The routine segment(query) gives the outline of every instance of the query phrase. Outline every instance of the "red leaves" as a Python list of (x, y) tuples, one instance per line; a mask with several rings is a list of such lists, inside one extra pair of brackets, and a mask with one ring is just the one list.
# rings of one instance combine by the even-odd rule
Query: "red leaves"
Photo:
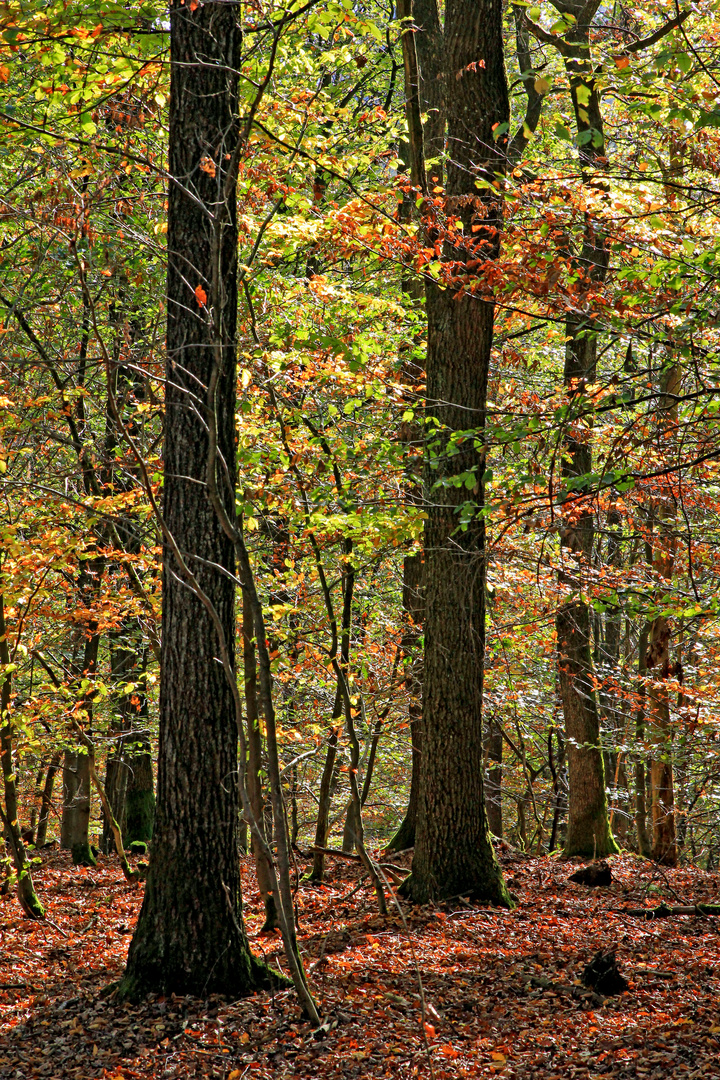
[(207, 303), (207, 295), (201, 284), (195, 287), (194, 293), (195, 297), (199, 306), (204, 307)]

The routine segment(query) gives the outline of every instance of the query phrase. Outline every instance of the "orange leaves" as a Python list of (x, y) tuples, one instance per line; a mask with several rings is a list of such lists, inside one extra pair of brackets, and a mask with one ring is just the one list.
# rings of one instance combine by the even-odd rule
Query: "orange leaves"
[(204, 307), (207, 303), (207, 295), (202, 285), (197, 285), (194, 291), (195, 297), (199, 306)]
[(214, 178), (216, 175), (216, 166), (213, 160), (209, 156), (205, 155), (201, 158), (199, 166), (202, 171)]

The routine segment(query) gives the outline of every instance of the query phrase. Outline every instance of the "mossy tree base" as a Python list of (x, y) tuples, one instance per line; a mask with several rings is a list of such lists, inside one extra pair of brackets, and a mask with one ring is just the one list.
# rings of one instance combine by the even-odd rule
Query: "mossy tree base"
[(85, 842), (72, 844), (71, 852), (73, 865), (79, 866), (92, 867), (97, 866), (97, 861), (89, 843)]
[(265, 909), (265, 921), (261, 929), (261, 933), (269, 933), (279, 929), (280, 926), (274, 896), (270, 895), (265, 897), (264, 901)]
[(134, 842), (141, 842), (148, 844), (152, 838), (155, 813), (155, 796), (152, 790), (132, 788), (128, 791), (126, 799), (126, 811), (125, 820), (124, 841), (127, 847)]
[(616, 842), (605, 821), (594, 831), (587, 835), (569, 834), (562, 854), (566, 858), (579, 857), (587, 859), (602, 858), (620, 853), (620, 848)]
[(485, 851), (472, 865), (447, 867), (447, 873), (441, 876), (441, 867), (437, 865), (435, 874), (422, 863), (418, 868), (414, 859), (412, 874), (399, 887), (399, 894), (414, 903), (423, 904), (463, 896), (475, 903), (513, 909), (515, 904), (503, 880), (501, 869), (488, 842), (489, 852)]
[(385, 849), (386, 853), (391, 853), (405, 851), (415, 846), (415, 821), (410, 819), (410, 815), (407, 814), (401, 824), (397, 831), (388, 844)]

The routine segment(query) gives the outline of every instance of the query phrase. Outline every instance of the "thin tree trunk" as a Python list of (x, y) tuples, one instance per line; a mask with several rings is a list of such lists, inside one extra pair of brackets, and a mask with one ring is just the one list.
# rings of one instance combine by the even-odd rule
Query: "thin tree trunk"
[[(265, 809), (260, 771), (262, 766), (262, 735), (260, 730), (257, 697), (257, 670), (252, 609), (248, 601), (243, 596), (242, 607), (243, 650), (245, 705), (248, 740), (247, 788), (258, 829), (263, 839), (267, 840), (265, 825)], [(264, 848), (258, 836), (251, 833), (251, 844), (256, 866), (258, 885), (265, 909), (263, 932), (270, 932), (278, 928), (278, 914), (273, 891), (273, 877)]]
[(652, 845), (647, 826), (646, 788), (647, 782), (645, 763), (645, 702), (646, 692), (645, 687), (646, 659), (649, 631), (649, 624), (644, 623), (640, 632), (638, 648), (638, 702), (636, 714), (636, 733), (637, 754), (634, 772), (635, 776), (635, 821), (638, 851), (641, 856), (647, 857), (651, 856)]
[(11, 702), (11, 689), (10, 654), (7, 629), (5, 621), (4, 593), (0, 591), (0, 662), (3, 666), (4, 672), (0, 689), (0, 765), (3, 774), (4, 808), (0, 807), (4, 835), (10, 848), (17, 878), (18, 899), (26, 916), (33, 919), (44, 919), (44, 909), (35, 891), (28, 859), (18, 819), (19, 815), (13, 756), (13, 727), (10, 716)]
[[(325, 857), (323, 852), (316, 850), (327, 846), (329, 820), (332, 796), (334, 792), (333, 778), (337, 755), (338, 739), (340, 732), (340, 721), (343, 715), (343, 701), (341, 687), (338, 679), (325, 761), (321, 780), (315, 838), (313, 865), (309, 880), (322, 883), (324, 876)], [(349, 664), (353, 601), (355, 578), (355, 573), (350, 558), (352, 550), (350, 541), (346, 540), (344, 547), (345, 561), (343, 575), (343, 606), (340, 633), (340, 666), (343, 672), (347, 673)]]
[(41, 797), (39, 818), (36, 841), (36, 848), (40, 849), (45, 846), (50, 812), (52, 807), (52, 796), (55, 779), (60, 767), (62, 756), (59, 752), (54, 754), (49, 764)]
[(502, 838), (503, 832), (502, 807), (502, 784), (503, 740), (502, 733), (497, 722), (491, 719), (488, 724), (488, 728), (485, 743), (487, 767), (486, 771), (487, 779), (486, 805), (487, 809), (488, 823), (491, 833), (498, 838)]
[[(650, 629), (646, 665), (653, 677), (648, 687), (648, 732), (652, 753), (650, 775), (652, 802), (652, 858), (666, 866), (676, 866), (678, 857), (676, 834), (672, 749), (673, 731), (670, 714), (670, 700), (667, 682), (671, 675), (670, 654), (671, 621), (661, 613), (652, 622)], [(659, 480), (667, 489), (655, 500), (653, 568), (660, 582), (671, 583), (674, 571), (676, 541), (673, 536), (674, 498), (667, 479)], [(670, 442), (677, 422), (677, 398), (680, 388), (680, 367), (671, 361), (662, 372), (658, 416), (658, 440), (663, 443)], [(663, 607), (664, 595), (660, 589), (658, 606)]]

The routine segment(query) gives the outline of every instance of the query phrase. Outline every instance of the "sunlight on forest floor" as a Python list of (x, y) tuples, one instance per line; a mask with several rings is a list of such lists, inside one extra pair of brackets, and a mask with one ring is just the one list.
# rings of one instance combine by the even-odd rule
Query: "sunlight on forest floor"
[[(574, 866), (548, 858), (502, 857), (507, 880), (519, 902), (515, 912), (488, 912), (456, 902), (441, 909), (411, 909), (406, 916), (413, 946), (397, 914), (385, 921), (376, 914), (371, 893), (365, 888), (344, 902), (358, 880), (358, 867), (331, 860), (328, 887), (302, 886), (298, 897), (301, 947), (326, 1020), (338, 1024), (319, 1040), (300, 1019), (291, 992), (228, 1003), (219, 999), (153, 998), (140, 1007), (118, 1007), (98, 994), (121, 973), (142, 896), (141, 886), (127, 886), (114, 859), (100, 857), (97, 871), (72, 868), (68, 855), (52, 849), (35, 878), (51, 923), (34, 923), (21, 918), (15, 897), (0, 902), (0, 1078), (41, 1077), (83, 1080), (184, 1076), (242, 1078), (430, 1076), (428, 1052), (437, 1078), (474, 1077), (684, 1077), (715, 1076), (720, 1048), (720, 923), (711, 917), (679, 917), (646, 921), (617, 912), (622, 907), (717, 900), (719, 875), (696, 870), (662, 871), (631, 856), (611, 860), (615, 882), (610, 888), (590, 889), (566, 881)], [(590, 1002), (577, 984), (585, 964), (599, 948), (618, 943), (618, 961), (631, 986), (621, 997)], [(245, 914), (254, 950), (271, 960), (280, 955), (280, 939), (260, 936), (260, 904), (249, 861), (244, 867)], [(427, 1002), (428, 1049), (424, 1044), (413, 950), (420, 969)]]

